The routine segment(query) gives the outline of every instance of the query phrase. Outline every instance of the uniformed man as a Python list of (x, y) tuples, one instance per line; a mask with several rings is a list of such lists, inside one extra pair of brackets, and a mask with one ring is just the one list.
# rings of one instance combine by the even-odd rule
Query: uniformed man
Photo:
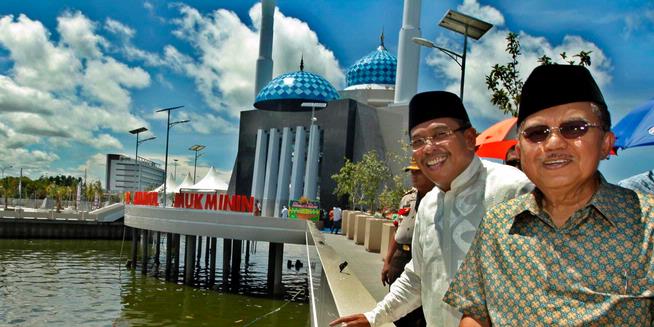
[[(413, 158), (411, 162), (404, 170), (410, 172), (413, 186), (408, 192), (406, 192), (400, 202), (399, 213), (406, 212), (396, 231), (395, 236), (391, 241), (389, 245), (389, 250), (384, 260), (384, 264), (381, 274), (381, 278), (383, 285), (392, 284), (402, 273), (406, 264), (411, 260), (411, 245), (415, 221), (415, 217), (420, 200), (424, 195), (432, 189), (434, 185), (421, 171)], [(421, 306), (407, 315), (394, 322), (396, 326), (426, 326), (424, 315)]]

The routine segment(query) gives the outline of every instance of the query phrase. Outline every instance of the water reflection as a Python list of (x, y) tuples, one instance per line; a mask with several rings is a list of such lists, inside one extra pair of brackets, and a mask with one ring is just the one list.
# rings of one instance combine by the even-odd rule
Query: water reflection
[[(266, 276), (267, 244), (259, 243), (257, 253), (251, 253), (247, 265), (242, 264), (241, 285), (236, 288), (239, 294), (220, 293), (215, 290), (225, 288), (220, 285), (206, 287), (208, 272), (207, 266), (196, 269), (200, 288), (193, 288), (142, 275), (139, 270), (133, 272), (123, 267), (129, 252), (129, 244), (125, 245), (121, 251), (121, 241), (45, 240), (0, 240), (0, 325), (25, 326), (205, 326), (307, 326), (309, 307), (305, 301), (306, 270), (284, 269), (283, 282), (287, 290), (285, 299), (275, 300), (266, 298)], [(284, 259), (303, 258), (302, 247), (286, 245)], [(221, 281), (221, 272), (218, 268), (216, 280)], [(217, 268), (223, 267), (221, 260), (217, 259)], [(285, 301), (296, 295), (295, 302)]]

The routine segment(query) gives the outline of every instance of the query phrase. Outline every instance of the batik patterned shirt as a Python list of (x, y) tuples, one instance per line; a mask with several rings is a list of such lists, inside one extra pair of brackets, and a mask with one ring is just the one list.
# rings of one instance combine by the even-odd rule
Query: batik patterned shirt
[(501, 204), (489, 210), (480, 227), (467, 256), (444, 298), (445, 302), (455, 307), (464, 314), (480, 320), (490, 321), (495, 326), (551, 326), (654, 326), (654, 196), (639, 193), (608, 183), (600, 176), (600, 186), (587, 205), (573, 214), (562, 227), (556, 227), (549, 215), (540, 208), (542, 194), (537, 190)]

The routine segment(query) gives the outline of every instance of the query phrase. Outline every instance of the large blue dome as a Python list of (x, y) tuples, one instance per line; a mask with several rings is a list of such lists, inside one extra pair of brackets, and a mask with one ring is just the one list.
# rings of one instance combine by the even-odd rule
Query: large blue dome
[(301, 70), (294, 72), (286, 73), (276, 77), (267, 84), (257, 95), (254, 106), (259, 109), (270, 110), (291, 111), (308, 110), (299, 106), (303, 102), (325, 102), (338, 99), (339, 95), (336, 89), (326, 80), (322, 77), (316, 74)]
[(397, 61), (396, 57), (389, 53), (382, 44), (374, 51), (360, 59), (347, 70), (346, 79), (347, 88), (358, 85), (395, 85)]

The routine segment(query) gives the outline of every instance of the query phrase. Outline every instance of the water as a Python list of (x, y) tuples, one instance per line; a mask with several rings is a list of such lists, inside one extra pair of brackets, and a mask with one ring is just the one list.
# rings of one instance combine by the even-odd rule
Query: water
[[(308, 326), (309, 307), (306, 294), (306, 267), (299, 270), (283, 268), (283, 281), (286, 291), (283, 299), (275, 300), (264, 297), (266, 281), (267, 253), (267, 243), (259, 243), (257, 252), (251, 255), (249, 265), (242, 264), (242, 285), (233, 290), (240, 294), (220, 292), (213, 288), (208, 288), (200, 282), (200, 288), (194, 288), (169, 282), (126, 269), (124, 265), (129, 253), (129, 242), (125, 242), (121, 253), (121, 241), (57, 240), (0, 240), (0, 326), (19, 326)], [(302, 246), (285, 245), (284, 260), (305, 259)], [(206, 273), (206, 269), (200, 269), (200, 280)], [(218, 270), (216, 280), (220, 281), (222, 277)], [(216, 266), (221, 267), (219, 255)]]

